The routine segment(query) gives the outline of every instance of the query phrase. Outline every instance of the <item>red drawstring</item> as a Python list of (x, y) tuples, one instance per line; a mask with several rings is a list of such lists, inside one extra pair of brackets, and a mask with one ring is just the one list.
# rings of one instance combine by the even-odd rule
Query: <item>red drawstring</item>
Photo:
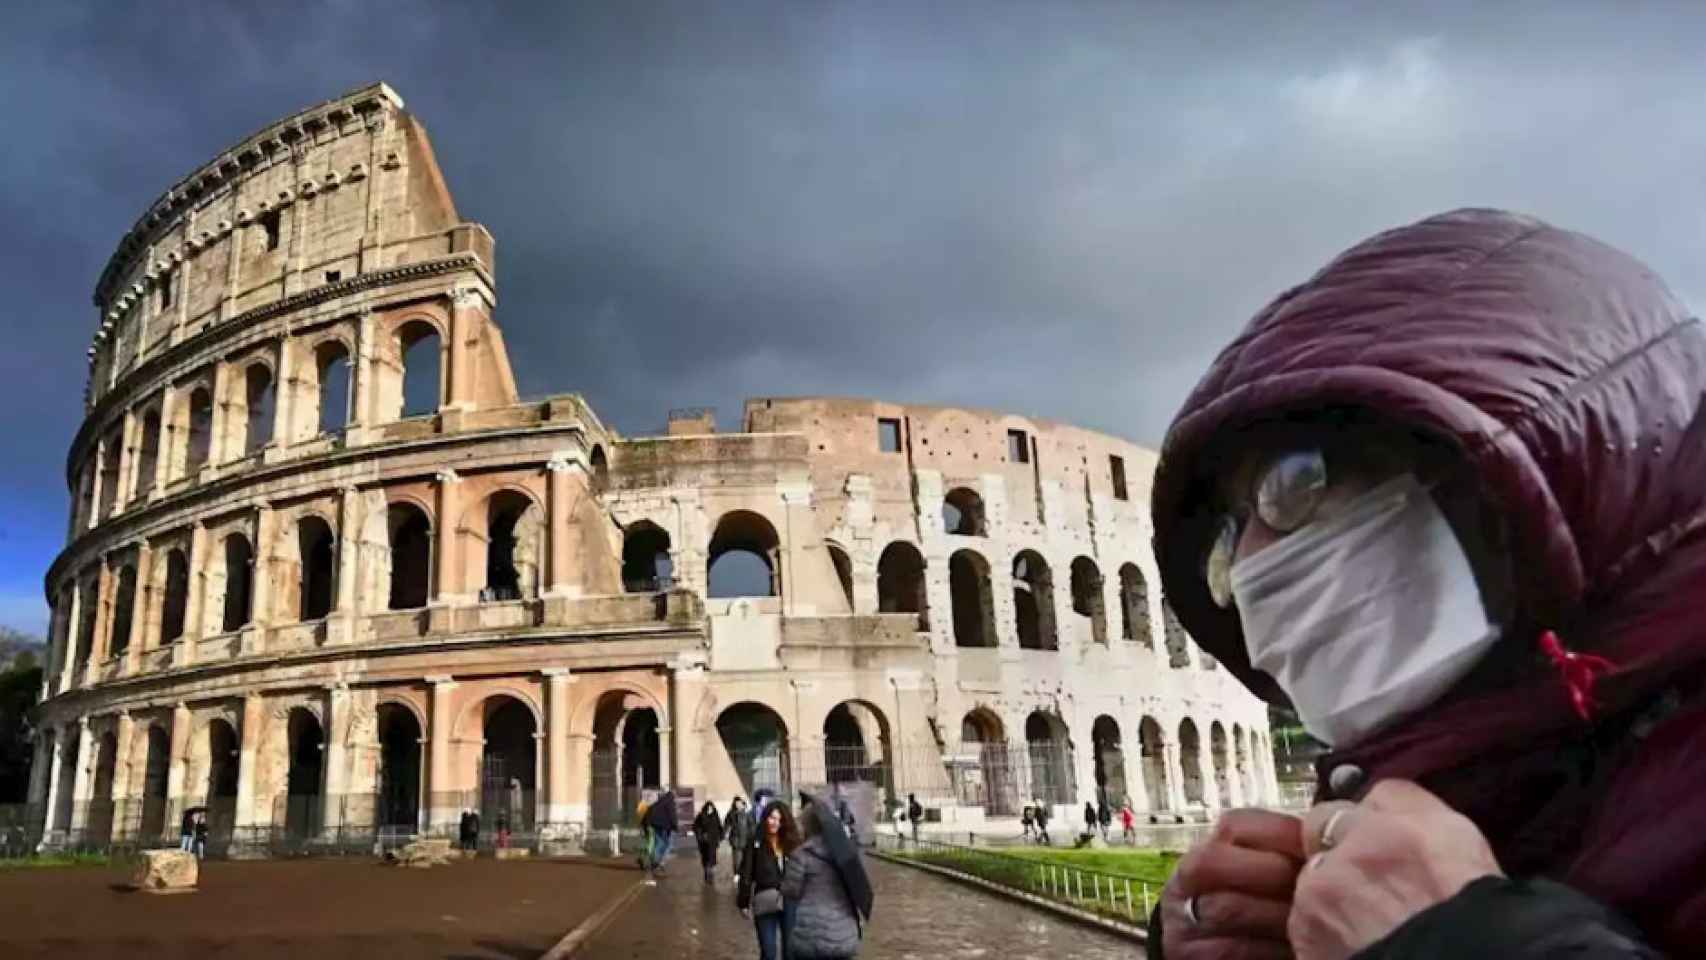
[(1570, 651), (1565, 648), (1555, 632), (1548, 630), (1539, 635), (1540, 648), (1558, 670), (1575, 710), (1584, 721), (1591, 720), (1591, 713), (1595, 705), (1592, 695), (1594, 686), (1599, 674), (1610, 671), (1614, 666), (1612, 662), (1602, 657)]

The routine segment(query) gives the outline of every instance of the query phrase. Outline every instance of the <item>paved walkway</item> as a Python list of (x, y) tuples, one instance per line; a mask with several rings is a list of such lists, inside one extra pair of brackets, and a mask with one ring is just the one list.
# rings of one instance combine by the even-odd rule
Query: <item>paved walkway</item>
[[(863, 956), (885, 960), (1059, 960), (1115, 960), (1142, 956), (1141, 945), (908, 867), (866, 859), (877, 894), (874, 920), (867, 928)], [(586, 955), (601, 960), (636, 958), (679, 960), (737, 960), (758, 955), (752, 925), (735, 910), (732, 878), (726, 856), (721, 859), (715, 889), (705, 887), (695, 854), (675, 857), (659, 887), (646, 890), (586, 948)]]

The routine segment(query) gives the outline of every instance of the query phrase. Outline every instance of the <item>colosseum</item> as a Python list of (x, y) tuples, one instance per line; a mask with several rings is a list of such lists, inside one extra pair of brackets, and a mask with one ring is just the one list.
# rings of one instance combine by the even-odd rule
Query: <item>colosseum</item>
[(1171, 821), (1199, 819), (1226, 805), (1277, 799), (1266, 708), (1191, 644), (1158, 594), (1146, 509), (1154, 453), (1115, 437), (1022, 415), (827, 397), (749, 399), (737, 432), (720, 434), (709, 410), (676, 410), (653, 436), (621, 436), (576, 393), (521, 399), (495, 316), (494, 237), (459, 215), (421, 123), (380, 83), (300, 112), (244, 139), (164, 192), (126, 234), (98, 281), (84, 420), (67, 456), (72, 505), (67, 544), (45, 577), (53, 617), (30, 799), (46, 845), (175, 838), (182, 810), (206, 807), (216, 848), (350, 842), (454, 830), (467, 809), (504, 822), (517, 842), (570, 851), (597, 840), (644, 789), (665, 785), (720, 803), (762, 787), (846, 786), (879, 803), (912, 794), (952, 829), (1007, 829), (1022, 805), (1043, 801), (1067, 817), (1098, 796)]

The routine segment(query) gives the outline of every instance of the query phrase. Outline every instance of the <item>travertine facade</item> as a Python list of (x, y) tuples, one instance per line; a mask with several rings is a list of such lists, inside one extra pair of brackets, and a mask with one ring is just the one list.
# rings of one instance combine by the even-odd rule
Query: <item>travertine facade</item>
[(496, 322), (492, 236), (458, 216), (422, 128), (380, 84), (271, 124), (172, 187), (126, 236), (100, 280), (85, 421), (68, 458), (74, 505), (68, 544), (46, 576), (54, 623), (32, 800), (42, 805), (49, 839), (167, 829), (181, 806), (206, 804), (230, 826), (321, 836), (343, 827), (453, 828), (461, 809), (480, 807), (544, 838), (575, 842), (638, 786), (667, 781), (719, 799), (767, 783), (860, 779), (919, 796), (952, 820), (1004, 815), (1033, 798), (1074, 805), (1098, 792), (1173, 813), (1275, 797), (1264, 707), (1189, 645), (1157, 596), (1145, 512), (1152, 453), (1106, 435), (1018, 416), (830, 398), (749, 400), (741, 433), (717, 434), (708, 415), (679, 412), (663, 437), (619, 437), (576, 394), (520, 401)]

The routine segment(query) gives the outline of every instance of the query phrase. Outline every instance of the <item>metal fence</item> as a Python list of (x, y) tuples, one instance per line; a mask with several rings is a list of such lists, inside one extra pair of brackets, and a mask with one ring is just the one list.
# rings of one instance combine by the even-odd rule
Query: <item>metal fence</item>
[(1021, 857), (983, 847), (950, 843), (924, 838), (915, 841), (903, 836), (879, 834), (876, 848), (899, 857), (960, 872), (1004, 888), (1070, 906), (1136, 926), (1144, 926), (1161, 887), (1130, 877), (1058, 863)]

